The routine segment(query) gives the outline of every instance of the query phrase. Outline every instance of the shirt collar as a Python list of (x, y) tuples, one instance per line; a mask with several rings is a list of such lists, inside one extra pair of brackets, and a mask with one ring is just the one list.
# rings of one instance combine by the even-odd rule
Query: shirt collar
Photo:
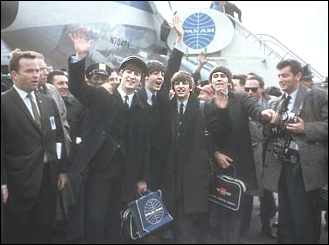
[[(149, 90), (146, 88), (145, 87), (147, 97), (147, 101), (149, 105), (152, 105), (152, 97), (153, 93)], [(155, 92), (154, 94), (156, 97), (157, 93), (157, 92)]]
[(129, 95), (128, 95), (124, 92), (120, 85), (119, 85), (117, 89), (117, 90), (119, 93), (121, 97), (123, 102), (125, 101), (125, 98), (126, 94), (128, 97), (128, 103), (130, 107), (134, 94), (135, 93), (133, 93)]
[[(19, 88), (15, 85), (12, 86), (15, 88), (19, 95), (22, 99), (23, 100), (25, 100), (28, 94), (27, 92)], [(30, 95), (31, 93), (33, 99), (36, 100), (36, 97), (34, 91), (30, 92)]]

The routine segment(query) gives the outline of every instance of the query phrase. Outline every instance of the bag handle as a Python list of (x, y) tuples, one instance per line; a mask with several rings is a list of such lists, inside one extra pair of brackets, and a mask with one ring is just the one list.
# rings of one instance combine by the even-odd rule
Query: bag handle
[[(231, 162), (229, 167), (232, 167), (233, 169), (234, 178), (236, 179), (236, 168), (234, 164), (232, 163)], [(225, 169), (222, 168), (221, 171), (221, 175)]]

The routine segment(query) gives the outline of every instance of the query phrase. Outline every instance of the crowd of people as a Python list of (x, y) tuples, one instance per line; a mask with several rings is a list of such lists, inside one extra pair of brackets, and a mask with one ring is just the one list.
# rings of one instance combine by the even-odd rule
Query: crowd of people
[[(136, 191), (144, 193), (148, 190), (162, 190), (164, 203), (175, 220), (166, 229), (142, 239), (137, 243), (238, 243), (248, 232), (254, 197), (260, 197), (261, 234), (282, 243), (319, 243), (321, 229), (321, 210), (315, 203), (319, 189), (328, 187), (328, 109), (327, 80), (323, 82), (323, 89), (314, 88), (311, 82), (303, 82), (312, 78), (309, 67), (303, 68), (296, 60), (283, 60), (277, 64), (279, 88), (267, 88), (262, 77), (254, 73), (233, 75), (229, 68), (220, 66), (213, 68), (206, 83), (198, 83), (199, 73), (206, 61), (204, 53), (199, 56), (200, 64), (195, 74), (180, 70), (183, 55), (182, 46), (184, 32), (179, 18), (174, 16), (174, 28), (177, 35), (176, 43), (166, 66), (162, 62), (155, 60), (146, 61), (136, 56), (129, 56), (122, 61), (118, 70), (101, 62), (85, 68), (87, 56), (93, 44), (88, 38), (85, 29), (75, 29), (70, 35), (76, 54), (68, 58), (68, 69), (49, 71), (43, 55), (37, 52), (16, 50), (12, 52), (9, 64), (10, 77), (2, 78), (1, 111), (1, 160), (2, 208), (1, 239), (3, 243), (51, 243), (55, 230), (59, 228), (59, 220), (64, 220), (63, 235), (67, 243), (86, 243), (91, 244), (114, 243), (132, 243), (129, 238), (122, 235), (120, 214), (131, 200), (136, 199)], [(246, 192), (239, 209), (234, 211), (207, 201), (211, 170), (210, 163), (215, 164), (219, 170), (233, 176), (231, 165), (235, 168), (234, 176), (245, 184)], [(271, 221), (278, 211), (278, 234), (273, 233)], [(278, 193), (278, 204), (275, 199), (273, 193)], [(200, 101), (205, 101), (201, 110)]]

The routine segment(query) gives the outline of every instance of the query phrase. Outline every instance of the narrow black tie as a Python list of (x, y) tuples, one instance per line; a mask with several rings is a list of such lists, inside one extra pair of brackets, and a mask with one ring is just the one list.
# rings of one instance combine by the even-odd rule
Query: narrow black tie
[(128, 108), (129, 108), (128, 100), (129, 100), (127, 95), (126, 94), (125, 99), (124, 105)]
[(282, 108), (281, 111), (283, 112), (287, 112), (288, 110), (288, 105), (291, 98), (291, 97), (289, 94), (284, 100), (282, 104)]
[(182, 103), (181, 102), (180, 107), (179, 115), (180, 121), (181, 121), (183, 117), (184, 113), (184, 104)]
[(28, 95), (27, 95), (31, 102), (33, 117), (34, 115), (34, 119), (37, 124), (40, 128), (41, 130), (41, 121), (40, 116), (35, 103), (33, 99), (31, 94), (29, 92)]
[(152, 94), (151, 101), (152, 99), (152, 105), (154, 108), (155, 104), (155, 100), (156, 98), (155, 94)]

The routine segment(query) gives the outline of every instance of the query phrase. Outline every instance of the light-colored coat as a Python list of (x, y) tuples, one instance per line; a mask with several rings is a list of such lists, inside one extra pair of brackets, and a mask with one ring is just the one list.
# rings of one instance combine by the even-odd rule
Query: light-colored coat
[[(328, 164), (326, 159), (328, 136), (328, 95), (323, 90), (317, 89), (312, 89), (310, 90), (303, 86), (300, 86), (295, 102), (293, 111), (299, 110), (295, 107), (304, 96), (299, 116), (304, 122), (306, 133), (304, 134), (291, 134), (294, 140), (298, 145), (304, 183), (306, 191), (310, 191), (324, 186), (328, 184)], [(279, 182), (282, 166), (282, 162), (274, 158), (273, 153), (273, 139), (269, 143), (266, 155), (266, 159), (264, 169), (264, 179), (263, 177), (264, 188), (276, 192), (278, 191)], [(277, 108), (279, 103), (275, 103), (271, 106), (275, 111)]]

